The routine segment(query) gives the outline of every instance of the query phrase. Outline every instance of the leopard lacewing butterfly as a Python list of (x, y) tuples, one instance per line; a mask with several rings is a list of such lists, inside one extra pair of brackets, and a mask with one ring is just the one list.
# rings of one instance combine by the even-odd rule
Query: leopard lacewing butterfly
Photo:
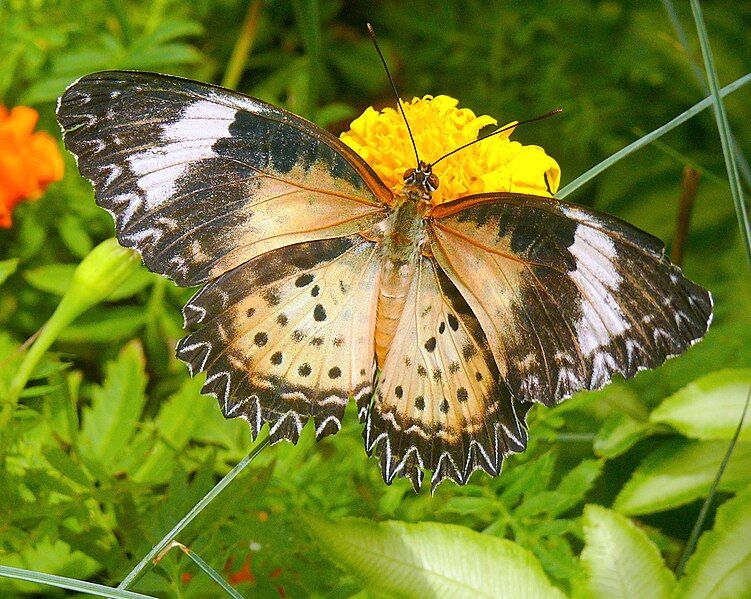
[(113, 214), (120, 244), (138, 250), (148, 268), (185, 286), (204, 285), (183, 309), (185, 326), (196, 328), (178, 344), (177, 353), (193, 373), (207, 373), (203, 392), (215, 395), (226, 418), (246, 418), (254, 438), (268, 422), (271, 440), (297, 441), (304, 425), (312, 418), (317, 439), (339, 431), (347, 402), (356, 400), (367, 450), (379, 456), (384, 481), (405, 475), (418, 491), (426, 469), (432, 471), (432, 489), (445, 477), (463, 485), (476, 468), (497, 476), (505, 455), (526, 448), (525, 415), (534, 402), (552, 406), (582, 389), (599, 389), (616, 373), (628, 378), (682, 352), (706, 333), (712, 314), (712, 297), (667, 260), (660, 240), (614, 217), (548, 197), (500, 192), (469, 196), (435, 206), (429, 200), (439, 181), (428, 163), (406, 172), (403, 191), (392, 193), (365, 161), (332, 134), (297, 116), (248, 96), (194, 81), (150, 73), (108, 71), (85, 76), (70, 86), (60, 100), (57, 113), (68, 149), (77, 156), (79, 171), (93, 183), (98, 204)]

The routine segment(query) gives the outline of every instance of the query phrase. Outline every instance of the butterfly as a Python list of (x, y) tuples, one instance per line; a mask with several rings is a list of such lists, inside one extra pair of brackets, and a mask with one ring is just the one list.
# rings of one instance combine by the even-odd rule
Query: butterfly
[(428, 470), (433, 488), (446, 477), (463, 485), (476, 468), (498, 476), (505, 456), (526, 449), (526, 414), (534, 403), (552, 406), (582, 389), (601, 389), (616, 373), (628, 378), (685, 350), (705, 334), (712, 318), (712, 297), (667, 260), (661, 241), (617, 218), (549, 197), (503, 192), (467, 196), (434, 207), (430, 198), (441, 182), (430, 164), (421, 161), (405, 173), (403, 191), (392, 192), (361, 157), (332, 134), (295, 115), (251, 97), (199, 82), (151, 73), (109, 71), (85, 76), (70, 86), (59, 101), (57, 113), (67, 147), (75, 154), (80, 172), (93, 183), (97, 202), (113, 215), (120, 244), (138, 250), (148, 268), (184, 286), (203, 286), (183, 309), (185, 326), (195, 329), (179, 342), (177, 353), (193, 374), (207, 373), (203, 393), (215, 395), (226, 418), (246, 418), (254, 438), (267, 423), (271, 440), (297, 441), (304, 426), (312, 419), (317, 439), (339, 432), (348, 401), (356, 401), (367, 452), (378, 455), (384, 481), (406, 476), (418, 491)]

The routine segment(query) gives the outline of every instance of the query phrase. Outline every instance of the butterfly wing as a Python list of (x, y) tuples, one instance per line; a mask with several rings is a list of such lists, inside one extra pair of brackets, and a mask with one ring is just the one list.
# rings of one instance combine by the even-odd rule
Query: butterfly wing
[(347, 237), (303, 243), (275, 250), (247, 262), (206, 285), (184, 308), (185, 325), (200, 325), (199, 329), (186, 337), (178, 344), (178, 356), (189, 364), (192, 373), (208, 372), (203, 392), (215, 394), (226, 417), (247, 418), (255, 437), (264, 422), (269, 422), (272, 442), (284, 438), (296, 442), (303, 426), (312, 416), (318, 438), (339, 431), (346, 404), (351, 396), (360, 401), (371, 393), (374, 370), (374, 336), (379, 268), (376, 244), (356, 235)]
[(683, 277), (680, 270), (665, 257), (663, 244), (656, 238), (616, 218), (554, 199), (520, 194), (502, 193), (468, 197), (436, 208), (430, 229), (431, 247), (438, 262), (461, 293), (480, 322), (502, 376), (515, 398), (553, 405), (581, 389), (599, 389), (617, 373), (629, 378), (642, 369), (656, 367), (703, 337), (711, 321), (712, 301), (709, 292)]
[(57, 112), (67, 147), (77, 156), (80, 172), (92, 181), (98, 203), (114, 215), (119, 242), (140, 252), (149, 270), (166, 275), (182, 285), (194, 285), (210, 280), (265, 252), (299, 242), (350, 235), (382, 219), (392, 195), (363, 160), (338, 139), (304, 119), (260, 101), (224, 89), (178, 78), (148, 73), (111, 71), (87, 75), (70, 86), (61, 98)]
[(421, 257), (379, 379), (373, 404), (360, 401), (361, 415), (367, 420), (364, 433), (366, 449), (379, 455), (384, 479), (389, 484), (396, 475), (409, 477), (416, 491), (421, 486), (424, 468), (433, 470), (432, 488), (446, 477), (464, 485), (473, 470), (481, 468), (493, 475), (499, 474), (504, 454), (523, 451), (527, 440), (524, 419), (528, 407), (513, 400), (501, 380), (486, 339), (476, 318), (453, 284), (430, 258)]

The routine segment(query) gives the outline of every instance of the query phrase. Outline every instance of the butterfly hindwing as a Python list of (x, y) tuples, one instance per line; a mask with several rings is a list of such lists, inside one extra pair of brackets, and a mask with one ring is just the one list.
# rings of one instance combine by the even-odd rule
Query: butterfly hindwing
[(679, 354), (704, 335), (711, 321), (712, 305), (710, 293), (682, 276), (680, 269), (668, 262), (661, 241), (618, 219), (554, 199), (518, 194), (501, 193), (470, 197), (436, 208), (431, 233), (431, 249), (476, 315), (488, 339), (501, 374), (515, 397), (526, 402), (537, 401), (551, 405), (581, 389), (599, 389), (617, 373), (629, 378), (641, 369), (656, 367), (673, 355)]
[(226, 417), (247, 418), (255, 437), (265, 421), (269, 423), (272, 441), (284, 438), (296, 441), (302, 428), (310, 417), (314, 418), (318, 438), (337, 432), (348, 400), (352, 396), (359, 400), (371, 394), (374, 369), (374, 331), (377, 297), (378, 263), (375, 244), (356, 236), (298, 244), (270, 252), (238, 267), (208, 284), (184, 308), (186, 326), (199, 325), (199, 329), (182, 340), (178, 346), (178, 356), (189, 364), (193, 373), (204, 371), (208, 374), (203, 391), (215, 394)]
[(481, 468), (493, 475), (499, 474), (504, 454), (523, 451), (526, 446), (524, 419), (526, 407), (512, 400), (500, 377), (478, 322), (454, 285), (429, 258), (421, 257), (377, 385), (377, 392), (372, 404), (367, 406), (365, 436), (366, 449), (380, 456), (384, 480), (389, 484), (396, 475), (409, 477), (417, 490), (421, 485), (424, 468), (432, 470), (432, 488), (446, 477), (464, 485), (473, 469)]
[(93, 182), (98, 203), (114, 215), (119, 242), (140, 252), (149, 269), (174, 279), (178, 284), (193, 285), (215, 278), (259, 254), (294, 243), (350, 235), (383, 218), (384, 203), (392, 196), (365, 162), (335, 137), (299, 117), (255, 99), (220, 88), (183, 79), (148, 73), (110, 71), (88, 75), (70, 86), (60, 100), (57, 113), (67, 147), (77, 156), (80, 172)]

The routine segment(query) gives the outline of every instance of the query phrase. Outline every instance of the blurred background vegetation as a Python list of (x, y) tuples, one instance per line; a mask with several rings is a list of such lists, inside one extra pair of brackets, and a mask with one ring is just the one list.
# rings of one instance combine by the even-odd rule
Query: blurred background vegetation
[[(476, 473), (467, 487), (441, 484), (435, 496), (413, 494), (405, 480), (384, 486), (376, 461), (366, 458), (354, 410), (340, 433), (316, 444), (309, 429), (296, 447), (285, 443), (266, 450), (179, 538), (249, 597), (351, 596), (379, 582), (357, 566), (337, 567), (336, 536), (354, 535), (367, 553), (367, 536), (343, 523), (332, 537), (322, 517), (360, 516), (372, 520), (451, 523), (512, 541), (535, 557), (551, 584), (567, 594), (598, 595), (594, 530), (612, 525), (643, 548), (659, 547), (666, 565), (645, 549), (668, 593), (692, 594), (688, 579), (711, 575), (701, 569), (726, 538), (716, 529), (675, 590), (672, 575), (738, 419), (751, 377), (751, 287), (713, 115), (707, 110), (652, 145), (622, 160), (568, 199), (617, 215), (673, 244), (685, 165), (702, 172), (686, 243), (684, 272), (715, 294), (716, 320), (704, 341), (658, 370), (594, 393), (582, 393), (557, 408), (532, 410), (529, 451), (509, 459), (500, 479)], [(53, 112), (56, 99), (76, 77), (101, 69), (154, 70), (227, 85), (293, 111), (337, 133), (368, 106), (394, 105), (384, 72), (364, 29), (372, 21), (403, 97), (448, 93), (476, 112), (507, 122), (563, 107), (563, 115), (516, 132), (515, 139), (544, 147), (561, 164), (564, 184), (624, 146), (677, 115), (707, 95), (696, 73), (701, 57), (688, 3), (678, 2), (673, 15), (686, 33), (688, 48), (671, 22), (672, 5), (655, 0), (563, 2), (399, 1), (360, 2), (207, 0), (203, 2), (88, 0), (6, 0), (0, 3), (0, 104), (32, 106), (40, 112), (40, 127), (60, 139)], [(200, 385), (173, 356), (182, 328), (180, 309), (191, 293), (143, 270), (109, 301), (94, 308), (65, 329), (39, 365), (13, 419), (0, 434), (0, 563), (116, 585), (142, 556), (251, 446), (245, 422), (224, 421), (213, 399), (199, 396)], [(95, 245), (114, 234), (111, 218), (95, 205), (91, 188), (66, 152), (66, 176), (38, 200), (17, 208), (12, 228), (0, 232), (0, 396), (19, 364), (22, 343), (40, 329), (70, 285), (75, 266)], [(722, 85), (745, 75), (751, 64), (751, 2), (702, 4)], [(222, 597), (222, 591), (181, 552), (171, 552), (133, 588), (162, 597)], [(746, 425), (717, 497), (725, 519), (751, 531), (751, 512), (732, 497), (751, 483), (751, 426)], [(751, 148), (750, 89), (743, 88), (725, 100), (739, 148)], [(41, 590), (39, 586), (0, 580), (0, 595)], [(745, 587), (734, 578), (727, 597), (751, 594), (747, 575)], [(734, 557), (749, 566), (749, 552), (740, 547)], [(243, 66), (243, 42), (253, 44)], [(631, 517), (637, 529), (613, 512)]]

